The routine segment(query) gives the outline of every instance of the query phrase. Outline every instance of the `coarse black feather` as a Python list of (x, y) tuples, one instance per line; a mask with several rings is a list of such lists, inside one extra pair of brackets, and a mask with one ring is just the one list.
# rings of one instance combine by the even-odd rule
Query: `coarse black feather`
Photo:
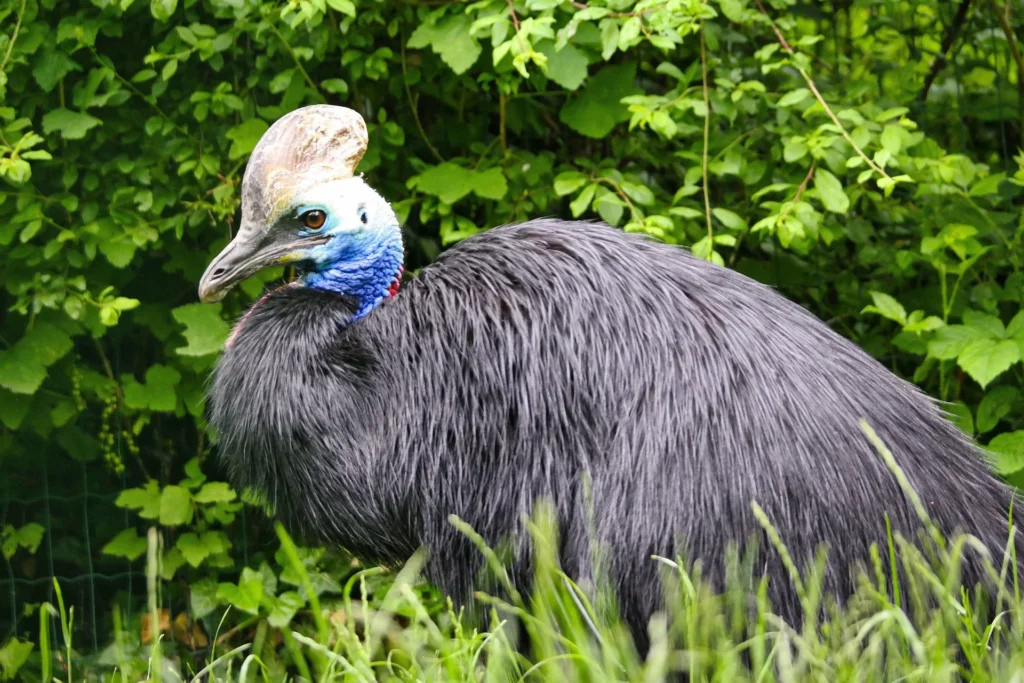
[[(825, 541), (831, 552), (825, 587), (842, 598), (854, 590), (847, 566), (868, 557), (870, 543), (886, 544), (885, 514), (896, 531), (912, 537), (919, 526), (912, 505), (858, 425), (864, 417), (890, 448), (942, 531), (975, 533), (999, 561), (1007, 539), (1011, 490), (989, 472), (978, 450), (927, 397), (799, 306), (757, 282), (669, 246), (596, 224), (539, 220), (490, 230), (453, 247), (365, 318), (348, 325), (355, 303), (339, 295), (297, 287), (279, 288), (250, 311), (215, 370), (210, 415), (232, 482), (264, 492), (291, 530), (345, 548), (370, 561), (401, 562), (423, 544), (431, 551), (427, 576), (455, 598), (466, 598), (482, 561), (476, 549), (448, 522), (454, 512), (492, 543), (508, 534), (523, 540), (523, 522), (539, 497), (553, 500), (561, 529), (563, 566), (571, 576), (585, 577), (591, 565), (585, 480), (592, 488), (594, 530), (606, 548), (623, 615), (640, 640), (662, 596), (654, 555), (702, 559), (707, 577), (721, 579), (726, 544), (762, 535), (749, 505), (757, 500), (801, 564)], [(800, 603), (777, 555), (767, 549), (763, 561), (775, 607), (784, 617), (799, 619)], [(983, 579), (976, 557), (963, 568), (968, 586)]]

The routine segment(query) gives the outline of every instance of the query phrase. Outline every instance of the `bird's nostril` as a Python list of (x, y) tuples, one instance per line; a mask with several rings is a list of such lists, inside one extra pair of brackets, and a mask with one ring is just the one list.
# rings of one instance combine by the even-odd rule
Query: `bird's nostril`
[(222, 276), (225, 272), (225, 268), (221, 267), (216, 269), (212, 272), (212, 276), (216, 278)]

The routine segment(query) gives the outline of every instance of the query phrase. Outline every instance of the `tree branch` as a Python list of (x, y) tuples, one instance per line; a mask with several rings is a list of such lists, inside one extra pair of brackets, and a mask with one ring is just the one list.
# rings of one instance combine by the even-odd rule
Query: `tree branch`
[(939, 54), (935, 56), (918, 98), (919, 101), (925, 101), (932, 85), (937, 76), (946, 65), (946, 56), (951, 48), (961, 28), (965, 24), (971, 0), (961, 0), (953, 20), (947, 30), (940, 47)]
[[(839, 131), (843, 138), (850, 144), (853, 149), (867, 164), (870, 168), (884, 178), (890, 178), (886, 172), (877, 164), (856, 144), (818, 90), (814, 81), (802, 67), (794, 64), (794, 66), (805, 81), (811, 92)], [(792, 57), (795, 53), (765, 9), (762, 0), (755, 0), (760, 12), (767, 17), (771, 26), (784, 50)]]

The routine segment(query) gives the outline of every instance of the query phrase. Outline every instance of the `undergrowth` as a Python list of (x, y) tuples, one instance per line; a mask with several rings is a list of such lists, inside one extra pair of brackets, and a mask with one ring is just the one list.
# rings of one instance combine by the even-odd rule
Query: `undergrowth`
[[(446, 601), (440, 609), (424, 597), (417, 579), (426, 554), (418, 551), (396, 574), (385, 591), (370, 591), (367, 584), (385, 570), (365, 569), (351, 577), (338, 599), (323, 600), (289, 535), (278, 525), (280, 545), (310, 603), (309, 619), (295, 619), (281, 634), (281, 649), (259, 628), (253, 640), (230, 647), (213, 647), (202, 666), (182, 661), (163, 636), (142, 647), (120, 628), (112, 646), (98, 658), (78, 657), (72, 641), (74, 609), (65, 607), (59, 584), (55, 584), (57, 603), (40, 609), (39, 655), (28, 659), (24, 681), (137, 680), (242, 682), (262, 680), (387, 681), (663, 681), (684, 674), (696, 681), (852, 681), (1024, 681), (1024, 599), (1020, 596), (1013, 528), (1002, 558), (986, 556), (986, 567), (998, 591), (990, 601), (960, 586), (960, 569), (965, 550), (981, 546), (971, 535), (946, 540), (939, 534), (892, 456), (865, 425), (868, 434), (917, 509), (923, 531), (915, 541), (889, 533), (887, 548), (876, 547), (868, 564), (859, 571), (859, 589), (842, 606), (819, 590), (828, 553), (824, 547), (807, 567), (799, 567), (756, 502), (750, 504), (774, 550), (782, 556), (799, 593), (804, 619), (796, 626), (777, 617), (767, 596), (767, 579), (757, 575), (749, 553), (737, 547), (728, 556), (725, 590), (715, 591), (701, 576), (700, 565), (654, 557), (664, 567), (665, 608), (648, 623), (650, 646), (642, 657), (616, 613), (610, 587), (580, 588), (558, 569), (557, 534), (549, 508), (541, 504), (529, 525), (534, 559), (534, 588), (528, 600), (510, 582), (497, 553), (456, 516), (451, 522), (475, 541), (504, 597), (477, 592), (476, 603), (484, 608), (469, 613)], [(158, 610), (160, 537), (154, 528), (148, 536), (149, 617), (156, 620)], [(61, 642), (50, 641), (50, 619), (58, 623)]]

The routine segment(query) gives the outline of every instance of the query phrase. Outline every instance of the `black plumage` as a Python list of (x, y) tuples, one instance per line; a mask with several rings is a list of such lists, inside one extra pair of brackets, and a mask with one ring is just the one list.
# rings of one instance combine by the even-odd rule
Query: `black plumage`
[[(342, 546), (370, 561), (401, 562), (423, 544), (432, 552), (426, 575), (455, 598), (467, 598), (482, 557), (447, 519), (456, 513), (492, 543), (507, 534), (523, 540), (523, 522), (540, 496), (553, 500), (562, 532), (561, 559), (570, 576), (586, 576), (591, 563), (583, 482), (592, 483), (595, 533), (608, 550), (623, 615), (640, 640), (662, 594), (653, 555), (701, 559), (710, 578), (721, 578), (726, 544), (763, 535), (749, 507), (753, 499), (762, 506), (799, 562), (824, 541), (831, 548), (826, 587), (842, 599), (854, 589), (847, 566), (866, 557), (871, 542), (886, 543), (885, 514), (895, 530), (911, 537), (919, 525), (911, 504), (858, 425), (864, 417), (886, 442), (943, 532), (967, 531), (978, 536), (998, 560), (1006, 543), (1012, 491), (989, 472), (979, 451), (928, 398), (799, 306), (757, 282), (666, 245), (592, 223), (540, 220), (490, 230), (457, 244), (364, 318), (349, 324), (356, 302), (338, 294), (297, 286), (276, 289), (248, 313), (216, 368), (210, 404), (223, 461), (234, 484), (264, 492), (288, 527), (316, 540)], [(799, 601), (776, 553), (764, 547), (764, 563), (776, 609), (789, 619), (799, 618)], [(983, 578), (975, 557), (963, 569), (968, 585)]]

